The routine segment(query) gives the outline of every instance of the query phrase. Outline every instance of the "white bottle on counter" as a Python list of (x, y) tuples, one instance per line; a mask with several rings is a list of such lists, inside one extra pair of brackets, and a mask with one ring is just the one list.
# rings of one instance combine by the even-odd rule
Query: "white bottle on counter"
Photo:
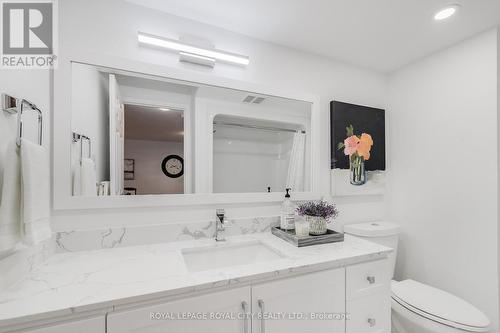
[(281, 207), (280, 224), (280, 228), (283, 230), (291, 230), (295, 228), (294, 222), (295, 212), (295, 205), (290, 199), (289, 188), (287, 188), (285, 198)]

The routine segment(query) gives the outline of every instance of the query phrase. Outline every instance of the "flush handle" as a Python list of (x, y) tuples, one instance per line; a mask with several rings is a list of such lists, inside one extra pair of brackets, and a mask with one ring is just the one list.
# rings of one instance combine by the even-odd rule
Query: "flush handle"
[(376, 324), (376, 319), (372, 318), (369, 318), (367, 321), (370, 327), (374, 327)]
[(370, 284), (374, 284), (376, 281), (375, 276), (369, 276), (368, 275), (367, 280)]

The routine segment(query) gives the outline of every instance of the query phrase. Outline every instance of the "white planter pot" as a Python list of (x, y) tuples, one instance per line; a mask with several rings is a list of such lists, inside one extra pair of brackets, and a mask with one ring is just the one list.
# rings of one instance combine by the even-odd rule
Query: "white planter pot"
[(310, 227), (310, 232), (309, 230), (310, 235), (322, 235), (327, 233), (327, 221), (324, 217), (308, 216), (306, 214), (306, 219), (309, 223)]

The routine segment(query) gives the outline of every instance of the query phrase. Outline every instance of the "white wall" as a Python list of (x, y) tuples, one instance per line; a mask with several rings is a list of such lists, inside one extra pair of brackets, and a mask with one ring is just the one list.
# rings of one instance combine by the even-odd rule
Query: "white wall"
[(169, 178), (162, 172), (161, 165), (164, 158), (169, 155), (178, 155), (182, 157), (184, 156), (183, 144), (179, 142), (168, 142), (137, 140), (125, 140), (125, 159), (135, 159), (135, 180), (125, 180), (125, 187), (133, 187), (137, 188), (137, 194), (175, 194), (184, 192), (184, 177), (174, 178)]
[[(497, 147), (500, 147), (500, 131), (500, 28), (498, 28), (497, 33)], [(497, 191), (498, 195), (497, 202), (497, 226), (500, 225), (500, 152), (497, 157), (498, 171), (499, 178), (497, 179), (498, 183)], [(498, 245), (500, 238), (500, 227), (498, 227), (497, 243), (498, 251), (497, 255), (498, 263), (497, 269), (499, 288), (498, 290), (500, 291), (500, 245)], [(499, 322), (500, 320), (500, 312), (499, 314)], [(500, 305), (499, 307), (499, 313), (500, 311)]]
[[(133, 104), (134, 102), (138, 104), (150, 104), (156, 106), (182, 106), (189, 105), (191, 100), (192, 92), (187, 89), (185, 93), (179, 92), (169, 91), (165, 89), (161, 89), (161, 86), (155, 87), (138, 87), (125, 84), (130, 82), (121, 80), (118, 77), (119, 88), (120, 86), (120, 92), (125, 104)], [(138, 79), (137, 85), (141, 85), (141, 82), (146, 82), (148, 81)]]
[(390, 77), (389, 94), (390, 98), (387, 117), (388, 157), (387, 216), (393, 221), (402, 225), (402, 232), (396, 275), (397, 279), (412, 278), (453, 293), (467, 300), (485, 312), (493, 323), (493, 332), (498, 332), (498, 214), (497, 133), (497, 30), (487, 32), (400, 70)]
[[(92, 0), (86, 1), (66, 0), (60, 2), (60, 52), (70, 50), (76, 54), (95, 53), (203, 73), (266, 86), (318, 94), (321, 98), (321, 162), (322, 193), (329, 194), (329, 169), (330, 165), (329, 132), (329, 101), (333, 99), (385, 108), (387, 87), (386, 76), (375, 72), (358, 68), (270, 43), (257, 40), (221, 29), (154, 11), (117, 0), (104, 1)], [(137, 42), (138, 30), (165, 36), (194, 35), (211, 40), (217, 48), (249, 55), (252, 63), (246, 68), (219, 64), (213, 70), (178, 62), (178, 56), (172, 53), (140, 47)], [(143, 221), (150, 223), (165, 223), (190, 219), (202, 220), (213, 217), (215, 207), (199, 207), (195, 209), (136, 209), (76, 212), (57, 212), (54, 217), (57, 230), (65, 230), (84, 226), (88, 228), (110, 225), (137, 224)], [(339, 224), (356, 221), (380, 219), (383, 212), (383, 197), (366, 197), (362, 198), (336, 198), (341, 210)], [(233, 205), (228, 208), (228, 217), (238, 217), (279, 214), (279, 205), (266, 204), (258, 207)]]
[[(109, 166), (109, 83), (108, 76), (98, 71), (95, 67), (74, 63), (72, 66), (72, 130), (83, 135), (87, 136), (91, 139), (92, 149), (92, 157), (96, 165), (96, 174), (97, 182), (106, 181), (110, 181)], [(80, 142), (72, 144), (72, 159), (73, 167), (80, 162)], [(82, 148), (84, 157), (88, 157), (88, 142), (84, 139)]]

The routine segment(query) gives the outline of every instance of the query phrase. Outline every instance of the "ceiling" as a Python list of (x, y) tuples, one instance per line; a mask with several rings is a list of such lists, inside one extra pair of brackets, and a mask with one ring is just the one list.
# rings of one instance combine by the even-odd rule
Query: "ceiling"
[(183, 142), (184, 135), (183, 130), (183, 111), (162, 111), (157, 107), (133, 105), (125, 104), (125, 139), (152, 141), (156, 141)]
[(461, 0), (451, 1), (462, 5), (461, 10), (450, 19), (438, 22), (433, 19), (434, 14), (444, 6), (450, 4), (450, 0), (262, 0), (127, 0), (137, 4), (191, 19), (264, 40), (324, 56), (363, 67), (385, 72), (390, 72), (427, 55), (452, 45), (473, 35), (500, 24), (500, 0)]

